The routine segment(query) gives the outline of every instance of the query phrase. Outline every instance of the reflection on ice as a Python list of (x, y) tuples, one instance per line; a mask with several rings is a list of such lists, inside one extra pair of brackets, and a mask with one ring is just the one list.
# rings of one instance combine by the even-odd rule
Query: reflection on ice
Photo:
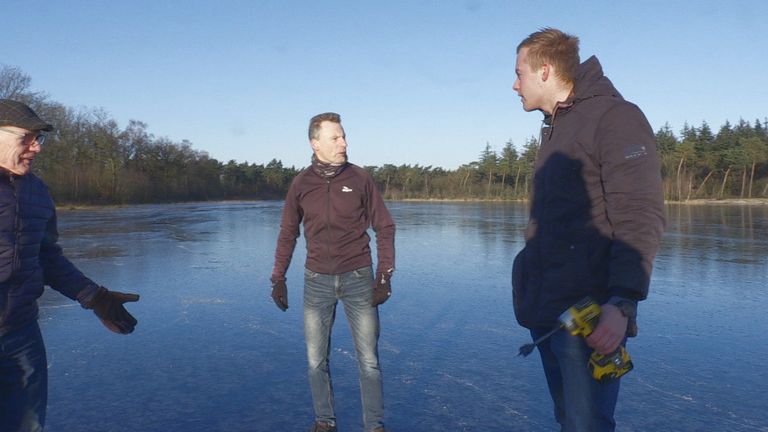
[[(120, 338), (104, 330), (91, 313), (53, 292), (41, 298), (41, 321), (50, 360), (49, 430), (54, 431), (289, 431), (306, 429), (312, 419), (301, 321), (303, 245), (302, 238), (288, 276), (289, 310), (282, 314), (269, 299), (269, 281), (280, 214), (281, 202), (237, 202), (143, 206), (59, 212), (61, 240), (66, 252), (93, 280), (113, 289), (141, 294), (143, 300), (128, 307), (140, 321), (134, 334)], [(516, 358), (517, 347), (531, 340), (513, 319), (509, 281), (512, 258), (520, 248), (527, 213), (523, 203), (412, 203), (394, 202), (389, 204), (398, 225), (397, 271), (393, 280), (393, 298), (381, 308), (382, 331), (380, 347), (388, 427), (395, 431), (549, 431), (556, 430), (538, 356)], [(764, 404), (764, 383), (768, 381), (768, 347), (761, 343), (768, 319), (762, 309), (768, 300), (768, 210), (764, 207), (711, 206), (669, 206), (670, 221), (657, 262), (649, 299), (640, 305), (640, 336), (629, 343), (636, 369), (626, 376), (617, 412), (619, 431), (652, 430), (699, 431), (753, 431), (768, 428)], [(340, 430), (360, 430), (360, 409), (354, 348), (343, 313), (338, 313), (331, 360)], [(739, 352), (739, 370), (723, 360), (732, 357)], [(739, 375), (749, 369), (749, 380)]]

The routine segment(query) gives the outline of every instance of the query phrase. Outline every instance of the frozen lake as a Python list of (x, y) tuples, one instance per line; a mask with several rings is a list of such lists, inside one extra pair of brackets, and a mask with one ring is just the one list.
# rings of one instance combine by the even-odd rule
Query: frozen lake
[[(91, 313), (49, 289), (41, 301), (41, 324), (48, 350), (50, 389), (47, 430), (51, 432), (234, 431), (298, 431), (307, 429), (313, 419), (307, 379), (301, 316), (301, 293), (304, 241), (301, 237), (288, 276), (290, 310), (283, 314), (271, 303), (269, 282), (282, 202), (227, 202), (59, 211), (61, 242), (68, 256), (91, 278), (113, 290), (140, 293), (141, 302), (127, 306), (140, 322), (134, 335), (120, 336), (107, 331)], [(538, 356), (516, 357), (519, 346), (530, 341), (526, 330), (517, 325), (512, 312), (510, 279), (511, 261), (521, 247), (526, 215), (523, 203), (393, 203), (388, 203), (397, 224), (397, 263), (392, 299), (380, 308), (382, 327), (380, 354), (383, 369), (387, 427), (391, 431), (555, 431), (556, 427)], [(650, 297), (639, 308), (640, 335), (627, 344), (636, 368), (624, 378), (617, 411), (618, 431), (768, 431), (768, 345), (766, 341), (768, 293), (768, 207), (712, 205), (704, 206), (669, 205), (669, 222), (653, 276)], [(354, 348), (341, 310), (334, 329), (331, 364), (340, 432), (362, 429)]]

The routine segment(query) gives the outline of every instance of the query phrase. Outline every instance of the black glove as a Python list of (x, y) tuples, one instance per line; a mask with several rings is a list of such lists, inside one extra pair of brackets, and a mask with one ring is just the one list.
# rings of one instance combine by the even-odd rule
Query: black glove
[(391, 276), (391, 272), (379, 272), (376, 276), (374, 283), (373, 293), (372, 300), (372, 306), (375, 307), (384, 303), (390, 298), (392, 291), (390, 281)]
[(127, 302), (135, 302), (139, 300), (139, 295), (135, 294), (127, 294), (114, 291), (110, 291), (100, 286), (90, 305), (95, 314), (108, 329), (119, 334), (128, 334), (134, 331), (137, 321), (122, 305)]
[(282, 310), (282, 311), (286, 311), (288, 307), (288, 296), (286, 282), (283, 278), (283, 280), (272, 280), (272, 289), (271, 296), (278, 308)]

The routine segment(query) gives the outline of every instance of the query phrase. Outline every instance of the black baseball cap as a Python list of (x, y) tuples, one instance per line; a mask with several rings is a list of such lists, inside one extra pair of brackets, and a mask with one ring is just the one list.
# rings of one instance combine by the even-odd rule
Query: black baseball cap
[(8, 99), (0, 99), (0, 126), (13, 126), (18, 127), (32, 131), (40, 130), (45, 131), (52, 131), (54, 126), (44, 121), (28, 106), (20, 102)]

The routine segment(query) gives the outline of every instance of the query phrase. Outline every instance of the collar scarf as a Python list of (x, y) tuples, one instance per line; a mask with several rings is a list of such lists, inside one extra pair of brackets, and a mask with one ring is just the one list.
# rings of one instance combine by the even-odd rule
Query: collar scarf
[(311, 166), (314, 172), (323, 178), (327, 179), (335, 177), (339, 174), (347, 167), (347, 163), (339, 164), (340, 165), (334, 164), (326, 163), (319, 160), (313, 152), (311, 162)]

